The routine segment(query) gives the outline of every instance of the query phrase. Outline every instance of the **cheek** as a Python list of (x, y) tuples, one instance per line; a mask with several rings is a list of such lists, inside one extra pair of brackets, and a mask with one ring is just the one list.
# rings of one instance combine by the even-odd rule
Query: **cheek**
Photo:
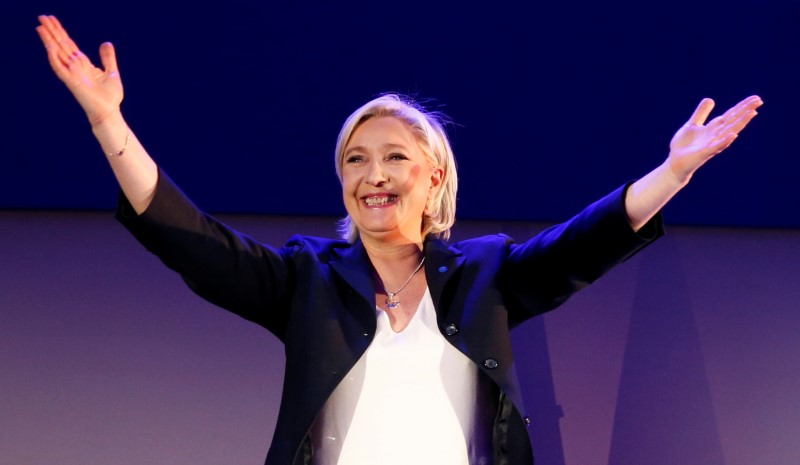
[(402, 179), (402, 183), (406, 188), (408, 190), (412, 190), (417, 187), (419, 187), (418, 184), (424, 181), (424, 177), (422, 176), (423, 168), (422, 166), (416, 165), (410, 169), (405, 171), (400, 175), (405, 179)]
[(342, 190), (341, 194), (342, 204), (344, 208), (348, 215), (352, 217), (358, 210), (356, 205), (358, 201), (356, 198), (356, 193), (348, 188), (343, 179)]
[(343, 204), (349, 215), (350, 214), (355, 198), (356, 193), (353, 184), (353, 180), (352, 176), (347, 176), (344, 172), (341, 181), (341, 196)]
[(357, 185), (355, 178), (350, 172), (344, 171), (342, 174), (341, 182), (342, 194), (346, 197), (348, 193), (353, 193)]

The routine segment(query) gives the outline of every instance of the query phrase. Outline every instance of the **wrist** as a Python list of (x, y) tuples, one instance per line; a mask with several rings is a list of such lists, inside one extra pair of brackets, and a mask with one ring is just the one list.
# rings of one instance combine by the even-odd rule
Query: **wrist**
[(120, 110), (117, 108), (116, 110), (100, 115), (89, 117), (89, 121), (93, 131), (95, 133), (108, 131), (110, 129), (121, 126), (126, 126)]
[(92, 126), (92, 130), (101, 147), (106, 155), (119, 157), (126, 151), (133, 137), (130, 129), (121, 114), (118, 112), (104, 119), (98, 124)]
[(666, 183), (671, 184), (680, 189), (681, 188), (688, 184), (692, 176), (693, 172), (682, 170), (677, 167), (670, 160), (670, 156), (657, 170)]
[(91, 128), (93, 133), (98, 139), (103, 138), (112, 137), (120, 133), (124, 136), (129, 130), (128, 126), (121, 113), (122, 112), (115, 112), (92, 124)]

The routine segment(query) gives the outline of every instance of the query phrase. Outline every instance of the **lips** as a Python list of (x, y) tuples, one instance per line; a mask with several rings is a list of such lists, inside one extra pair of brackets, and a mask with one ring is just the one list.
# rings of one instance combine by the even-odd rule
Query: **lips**
[(363, 200), (368, 207), (382, 207), (394, 204), (397, 200), (399, 196), (391, 194), (385, 193), (379, 194), (373, 194), (362, 197)]

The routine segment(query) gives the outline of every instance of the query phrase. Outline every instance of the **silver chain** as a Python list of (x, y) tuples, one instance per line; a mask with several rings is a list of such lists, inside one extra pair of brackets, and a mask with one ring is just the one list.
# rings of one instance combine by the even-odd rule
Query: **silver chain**
[(390, 292), (383, 285), (383, 289), (386, 293), (388, 297), (385, 301), (386, 304), (389, 309), (393, 309), (399, 306), (401, 302), (395, 296), (404, 289), (410, 282), (415, 275), (422, 267), (425, 261), (425, 257), (423, 256), (422, 260), (402, 286), (395, 292)]

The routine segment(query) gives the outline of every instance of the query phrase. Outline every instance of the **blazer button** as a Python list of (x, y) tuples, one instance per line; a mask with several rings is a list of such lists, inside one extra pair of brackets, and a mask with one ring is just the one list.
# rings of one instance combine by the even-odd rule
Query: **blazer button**
[(453, 336), (459, 332), (459, 327), (455, 324), (450, 324), (445, 327), (445, 334), (448, 336)]
[(438, 269), (439, 273), (446, 273), (448, 271), (448, 267), (446, 266), (440, 266)]
[(489, 369), (496, 369), (499, 365), (498, 361), (492, 358), (488, 358), (483, 361), (484, 368), (485, 367)]
[(531, 416), (525, 415), (523, 418), (524, 424), (525, 422), (526, 427), (528, 427), (531, 425), (532, 421), (530, 417)]

